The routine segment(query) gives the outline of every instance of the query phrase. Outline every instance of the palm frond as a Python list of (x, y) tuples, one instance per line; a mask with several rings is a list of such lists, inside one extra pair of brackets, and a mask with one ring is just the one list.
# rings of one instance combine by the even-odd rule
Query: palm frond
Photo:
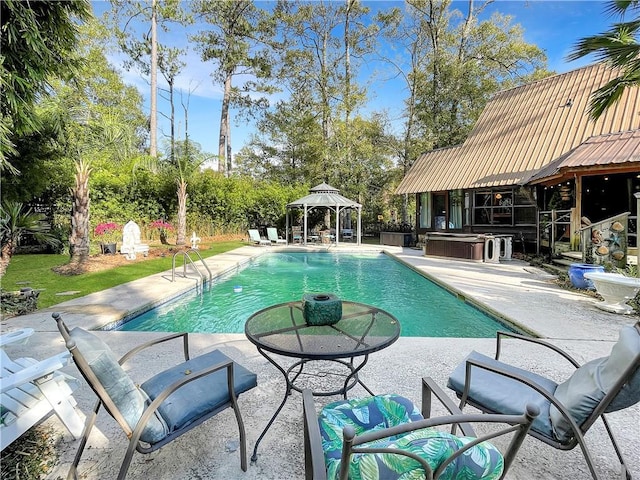
[(604, 12), (611, 16), (616, 15), (624, 15), (629, 8), (634, 9), (640, 7), (640, 0), (611, 0), (607, 5)]
[(612, 80), (594, 92), (591, 97), (588, 111), (589, 115), (593, 120), (597, 120), (606, 110), (618, 102), (626, 88), (636, 86), (640, 86), (640, 71), (635, 71), (626, 74)]

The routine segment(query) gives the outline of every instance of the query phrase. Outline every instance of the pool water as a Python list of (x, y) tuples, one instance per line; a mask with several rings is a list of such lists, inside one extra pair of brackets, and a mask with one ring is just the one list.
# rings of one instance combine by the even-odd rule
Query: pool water
[(200, 332), (219, 333), (243, 333), (247, 318), (256, 311), (278, 303), (301, 300), (304, 293), (332, 292), (342, 299), (374, 305), (389, 312), (400, 321), (402, 336), (437, 337), (494, 337), (496, 331), (509, 328), (401, 263), (384, 254), (290, 253), (269, 253), (252, 260), (238, 272), (215, 279), (209, 291), (206, 287), (202, 294), (193, 292), (143, 314), (123, 324), (119, 329), (130, 331)]

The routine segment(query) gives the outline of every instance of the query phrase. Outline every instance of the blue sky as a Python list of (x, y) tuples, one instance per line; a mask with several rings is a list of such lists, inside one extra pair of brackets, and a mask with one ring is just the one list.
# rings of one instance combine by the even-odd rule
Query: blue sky
[[(593, 62), (592, 58), (567, 63), (565, 58), (576, 41), (583, 37), (606, 31), (613, 22), (619, 20), (604, 13), (606, 2), (591, 0), (497, 0), (486, 9), (486, 16), (496, 11), (513, 16), (513, 23), (520, 23), (524, 30), (524, 37), (527, 42), (535, 44), (545, 52), (548, 58), (548, 68), (560, 74)], [(221, 87), (212, 83), (209, 74), (214, 65), (202, 63), (194, 47), (190, 45), (186, 59), (187, 67), (178, 79), (177, 84), (186, 93), (192, 91), (189, 101), (189, 132), (191, 139), (201, 144), (205, 152), (217, 153), (221, 99)], [(390, 118), (399, 117), (402, 106), (399, 93), (402, 86), (381, 77), (368, 90), (374, 93), (371, 99), (371, 109), (387, 109)], [(234, 154), (242, 148), (253, 130), (253, 125), (244, 122), (239, 125), (232, 119), (232, 144)], [(145, 99), (145, 104), (148, 109), (149, 90), (147, 81), (135, 72), (123, 72), (126, 81), (138, 87)], [(186, 33), (176, 28), (169, 38), (161, 37), (160, 42), (186, 44)], [(375, 9), (382, 7), (404, 5), (401, 0), (371, 1), (364, 0), (365, 4)], [(179, 96), (177, 100), (178, 136), (184, 135), (184, 119)], [(164, 132), (169, 133), (168, 122), (159, 114), (159, 142)], [(99, 15), (109, 8), (109, 2), (94, 2), (95, 13)], [(468, 1), (453, 1), (454, 7), (464, 10)], [(159, 109), (168, 112), (168, 103), (159, 97)], [(113, 58), (114, 65), (121, 67), (121, 59)], [(160, 31), (158, 35), (167, 35)]]

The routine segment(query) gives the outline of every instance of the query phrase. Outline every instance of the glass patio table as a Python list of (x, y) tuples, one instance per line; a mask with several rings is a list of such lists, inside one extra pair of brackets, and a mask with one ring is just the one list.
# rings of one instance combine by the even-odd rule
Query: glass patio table
[[(326, 361), (335, 362), (346, 367), (347, 374), (341, 388), (327, 391), (314, 391), (312, 395), (319, 396), (342, 395), (346, 399), (349, 390), (359, 383), (369, 394), (375, 395), (359, 378), (358, 373), (367, 363), (369, 354), (384, 349), (396, 341), (400, 334), (400, 324), (393, 315), (377, 307), (356, 302), (342, 301), (342, 318), (333, 325), (312, 326), (307, 324), (303, 316), (302, 301), (296, 301), (274, 305), (259, 311), (250, 316), (245, 325), (245, 333), (249, 341), (256, 345), (258, 352), (262, 355), (282, 373), (286, 383), (285, 396), (256, 442), (251, 461), (256, 462), (258, 445), (284, 406), (292, 390), (301, 392), (302, 388), (296, 384), (306, 364), (315, 361)], [(287, 368), (281, 364), (282, 356), (299, 359)]]

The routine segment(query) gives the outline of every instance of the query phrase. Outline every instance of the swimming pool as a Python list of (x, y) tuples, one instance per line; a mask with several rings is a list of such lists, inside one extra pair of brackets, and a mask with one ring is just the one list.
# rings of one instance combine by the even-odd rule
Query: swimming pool
[(385, 254), (365, 254), (288, 252), (284, 253), (267, 253), (250, 261), (240, 270), (214, 280), (210, 289), (201, 294), (195, 292), (184, 295), (173, 301), (145, 313), (123, 324), (117, 329), (129, 331), (148, 331), (230, 333), (242, 333), (247, 319), (253, 312), (278, 303), (300, 300), (304, 293), (321, 292), (333, 292), (342, 299), (374, 305), (391, 313), (401, 322), (401, 336), (444, 337), (494, 337), (496, 331), (510, 328), (399, 262)]

